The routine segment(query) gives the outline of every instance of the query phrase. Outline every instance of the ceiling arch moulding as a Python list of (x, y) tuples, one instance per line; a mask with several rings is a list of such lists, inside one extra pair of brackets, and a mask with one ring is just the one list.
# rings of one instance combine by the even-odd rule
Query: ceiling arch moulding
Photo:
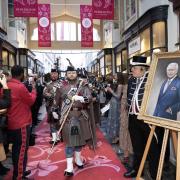
[(80, 10), (80, 6), (81, 4), (86, 5), (90, 5), (92, 4), (92, 0), (38, 0), (38, 3), (48, 3), (50, 4), (52, 9), (54, 10), (52, 11), (51, 12), (51, 17), (55, 17), (60, 16), (64, 14), (65, 14), (76, 17), (80, 17), (80, 13), (79, 15)]
[[(51, 19), (63, 16), (65, 15), (79, 19), (80, 19), (80, 6), (81, 4), (86, 5), (90, 5), (92, 4), (92, 0), (38, 0), (38, 3), (43, 4), (44, 2), (44, 4), (48, 3), (51, 4)], [(30, 18), (30, 24), (37, 22), (36, 18)], [(94, 19), (93, 22), (95, 24), (100, 25), (100, 20), (96, 19)]]
[[(51, 22), (63, 21), (67, 21), (80, 22), (80, 19), (77, 17), (72, 16), (65, 14), (63, 14), (63, 15), (55, 17), (53, 17), (51, 18)], [(35, 18), (30, 18), (29, 21), (32, 26), (33, 24), (36, 25), (37, 23), (37, 19)], [(94, 27), (95, 26), (100, 26), (100, 20), (93, 20)]]

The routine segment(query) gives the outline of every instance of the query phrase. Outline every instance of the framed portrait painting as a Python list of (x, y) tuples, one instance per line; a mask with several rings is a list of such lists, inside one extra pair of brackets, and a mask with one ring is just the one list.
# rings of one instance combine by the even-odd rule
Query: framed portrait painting
[(175, 130), (180, 129), (180, 52), (166, 53), (162, 53), (154, 54), (153, 57), (149, 72), (148, 79), (146, 86), (141, 108), (138, 118), (144, 120), (149, 123), (164, 127)]

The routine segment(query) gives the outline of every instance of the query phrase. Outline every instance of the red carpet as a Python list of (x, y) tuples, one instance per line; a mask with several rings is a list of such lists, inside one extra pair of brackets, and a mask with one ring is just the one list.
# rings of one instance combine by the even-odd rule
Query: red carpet
[[(60, 143), (54, 148), (54, 152), (49, 159), (47, 163), (46, 159), (49, 151), (51, 147), (49, 143), (50, 139), (49, 134), (49, 126), (44, 120), (38, 128), (36, 132), (37, 136), (36, 141), (36, 146), (30, 147), (28, 152), (29, 156), (28, 163), (28, 169), (32, 170), (31, 176), (29, 176), (30, 179), (39, 180), (63, 180), (67, 179), (80, 180), (91, 180), (95, 179), (102, 180), (123, 180), (128, 179), (123, 177), (125, 169), (119, 160), (112, 148), (105, 139), (102, 133), (98, 129), (97, 131), (98, 147), (95, 152), (91, 150), (87, 147), (84, 148), (82, 153), (85, 163), (84, 169), (79, 170), (77, 167), (74, 167), (74, 176), (70, 178), (64, 177), (64, 170), (66, 167), (66, 161), (64, 151), (64, 144)], [(10, 180), (7, 176), (6, 180)], [(46, 166), (42, 167), (43, 163)]]

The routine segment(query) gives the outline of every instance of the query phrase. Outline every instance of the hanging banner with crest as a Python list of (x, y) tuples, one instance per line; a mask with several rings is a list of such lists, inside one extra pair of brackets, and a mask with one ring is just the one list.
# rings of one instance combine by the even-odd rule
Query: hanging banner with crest
[(80, 9), (81, 25), (81, 47), (93, 47), (93, 29), (92, 12), (92, 6), (88, 5), (80, 5)]
[(37, 0), (14, 0), (14, 16), (17, 17), (37, 17), (38, 15), (38, 4)]
[(97, 19), (112, 20), (114, 19), (114, 0), (92, 0), (93, 19)]
[(38, 7), (38, 46), (41, 47), (51, 47), (51, 30), (50, 13), (50, 4), (39, 4)]

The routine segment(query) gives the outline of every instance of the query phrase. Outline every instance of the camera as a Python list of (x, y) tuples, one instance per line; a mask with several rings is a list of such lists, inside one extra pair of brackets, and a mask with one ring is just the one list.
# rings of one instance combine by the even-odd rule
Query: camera
[(3, 74), (0, 74), (1, 81), (3, 78)]
[(30, 85), (32, 83), (33, 79), (33, 77), (29, 77), (28, 80)]

